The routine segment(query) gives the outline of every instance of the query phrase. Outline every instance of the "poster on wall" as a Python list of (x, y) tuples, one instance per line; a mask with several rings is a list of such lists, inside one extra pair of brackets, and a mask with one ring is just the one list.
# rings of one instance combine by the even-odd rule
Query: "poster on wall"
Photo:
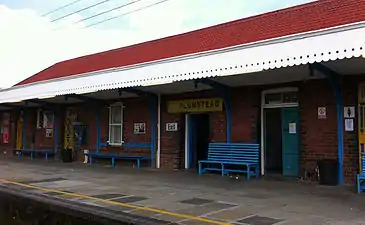
[(134, 134), (145, 134), (146, 132), (146, 124), (144, 123), (134, 123)]
[(51, 111), (47, 111), (43, 113), (43, 128), (53, 128), (54, 118), (54, 113)]
[(345, 131), (354, 131), (354, 120), (352, 119), (345, 119)]
[(289, 123), (289, 134), (296, 134), (296, 123)]

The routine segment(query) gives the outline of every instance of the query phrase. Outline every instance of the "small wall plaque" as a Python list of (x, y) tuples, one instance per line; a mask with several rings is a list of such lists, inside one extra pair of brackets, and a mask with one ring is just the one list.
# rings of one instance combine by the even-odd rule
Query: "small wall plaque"
[(171, 132), (178, 131), (178, 123), (176, 122), (174, 123), (166, 123), (166, 131)]
[(146, 123), (134, 123), (134, 134), (145, 134), (146, 132)]

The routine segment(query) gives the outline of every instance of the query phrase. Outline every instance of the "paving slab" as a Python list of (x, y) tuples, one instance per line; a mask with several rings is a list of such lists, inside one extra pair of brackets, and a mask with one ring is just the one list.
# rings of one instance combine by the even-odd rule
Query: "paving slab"
[[(307, 185), (296, 182), (271, 180), (247, 181), (243, 178), (238, 180), (222, 177), (218, 175), (200, 176), (191, 172), (168, 172), (159, 170), (127, 168), (107, 168), (97, 165), (93, 166), (77, 163), (65, 164), (58, 162), (52, 162), (45, 163), (41, 161), (10, 160), (4, 161), (0, 158), (0, 179), (15, 181), (32, 186), (26, 187), (18, 184), (0, 183), (25, 192), (40, 194), (50, 198), (57, 198), (80, 204), (92, 205), (101, 209), (125, 212), (136, 215), (151, 217), (183, 224), (221, 224), (260, 225), (292, 225), (331, 224), (335, 225), (350, 224), (365, 224), (365, 204), (365, 195), (357, 195), (345, 188), (333, 187), (324, 187), (317, 185)], [(141, 209), (137, 207), (148, 207), (159, 211)], [(66, 193), (56, 193), (61, 190)]]

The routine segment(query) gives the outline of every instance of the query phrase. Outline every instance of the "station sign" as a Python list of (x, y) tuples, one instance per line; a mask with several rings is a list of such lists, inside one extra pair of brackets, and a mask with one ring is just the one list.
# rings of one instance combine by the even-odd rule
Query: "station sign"
[(192, 99), (176, 101), (169, 101), (167, 104), (167, 109), (168, 113), (186, 113), (203, 112), (222, 111), (223, 109), (223, 100), (220, 98), (207, 98), (205, 99)]

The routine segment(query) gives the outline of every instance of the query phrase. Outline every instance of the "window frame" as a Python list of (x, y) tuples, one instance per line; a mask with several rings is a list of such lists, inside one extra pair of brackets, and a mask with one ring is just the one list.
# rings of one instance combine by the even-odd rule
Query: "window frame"
[[(109, 116), (108, 129), (109, 133), (108, 138), (108, 145), (113, 146), (121, 146), (124, 144), (123, 137), (124, 120), (123, 115), (124, 117), (123, 109), (124, 111), (124, 107), (123, 103), (119, 102), (117, 103), (111, 104), (109, 107)], [(121, 142), (119, 143), (113, 143), (111, 142), (112, 138), (111, 139), (112, 131), (112, 127), (116, 127), (114, 126), (120, 126), (121, 131), (120, 134), (121, 135), (120, 138)], [(121, 116), (120, 114), (121, 122), (119, 123), (112, 123), (112, 108), (115, 107), (120, 107), (121, 111)], [(114, 136), (113, 139), (115, 139)]]
[(37, 112), (37, 121), (36, 128), (38, 129), (42, 129), (44, 125), (44, 111), (42, 109), (38, 109)]

